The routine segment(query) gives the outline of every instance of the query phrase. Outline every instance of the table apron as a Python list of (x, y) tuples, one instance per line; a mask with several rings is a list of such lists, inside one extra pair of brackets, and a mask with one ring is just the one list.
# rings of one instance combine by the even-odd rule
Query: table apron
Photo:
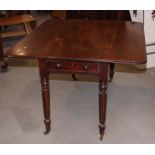
[(99, 64), (98, 62), (94, 62), (80, 61), (62, 61), (58, 60), (60, 61), (54, 60), (41, 60), (45, 67), (45, 70), (50, 73), (68, 73), (85, 74), (93, 74), (98, 75), (99, 73)]

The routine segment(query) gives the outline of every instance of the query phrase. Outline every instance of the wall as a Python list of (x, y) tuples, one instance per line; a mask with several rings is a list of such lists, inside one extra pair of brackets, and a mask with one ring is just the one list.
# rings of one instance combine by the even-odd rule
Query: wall
[[(146, 45), (151, 43), (155, 43), (155, 18), (153, 21), (152, 16), (152, 10), (145, 10), (144, 13), (144, 20), (143, 17), (143, 12), (142, 10), (138, 10), (137, 12), (137, 16), (136, 17), (133, 13), (133, 10), (131, 11), (130, 12), (132, 20), (133, 21), (141, 22), (143, 23), (144, 21), (144, 27), (145, 35)], [(151, 46), (146, 46), (147, 54), (147, 61), (146, 68), (148, 68), (155, 67), (155, 45)]]

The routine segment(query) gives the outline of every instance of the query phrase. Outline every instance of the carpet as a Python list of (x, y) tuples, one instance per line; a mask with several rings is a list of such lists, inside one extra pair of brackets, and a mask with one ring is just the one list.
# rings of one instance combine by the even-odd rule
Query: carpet
[(155, 105), (155, 80), (154, 75), (155, 69), (140, 73), (132, 73), (116, 72), (114, 79), (109, 85), (108, 90), (107, 117), (106, 124), (106, 129), (103, 141), (99, 141), (99, 131), (98, 126), (99, 122), (98, 115), (98, 78), (90, 76), (77, 76), (79, 81), (72, 81), (71, 76), (69, 75), (55, 75), (51, 76), (50, 84), (51, 110), (51, 118), (52, 122), (50, 134), (46, 135), (43, 134), (44, 129), (42, 103), (40, 81), (38, 67), (10, 67), (7, 73), (0, 73), (0, 87), (1, 85), (0, 94), (0, 143), (26, 143), (65, 144), (83, 144), (90, 143), (97, 144), (140, 143), (155, 143), (155, 117), (154, 113)]

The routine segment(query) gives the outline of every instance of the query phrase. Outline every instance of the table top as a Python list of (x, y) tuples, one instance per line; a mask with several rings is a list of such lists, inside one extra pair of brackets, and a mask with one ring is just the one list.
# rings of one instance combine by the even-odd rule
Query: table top
[(118, 21), (96, 20), (57, 20), (54, 19), (46, 21), (30, 34), (25, 37), (14, 46), (8, 50), (7, 55), (9, 57), (30, 58), (43, 59), (41, 58), (52, 59), (84, 61), (88, 61), (116, 63), (135, 64), (142, 64), (146, 62), (146, 51), (145, 44), (144, 29), (141, 23)]

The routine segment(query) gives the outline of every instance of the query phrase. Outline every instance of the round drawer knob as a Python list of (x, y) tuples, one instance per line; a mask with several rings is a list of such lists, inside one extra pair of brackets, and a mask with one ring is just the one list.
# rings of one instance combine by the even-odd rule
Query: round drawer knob
[(59, 64), (56, 64), (56, 68), (59, 69), (61, 68), (61, 64), (57, 63)]
[(88, 66), (86, 65), (84, 65), (84, 69), (87, 70), (88, 68)]

